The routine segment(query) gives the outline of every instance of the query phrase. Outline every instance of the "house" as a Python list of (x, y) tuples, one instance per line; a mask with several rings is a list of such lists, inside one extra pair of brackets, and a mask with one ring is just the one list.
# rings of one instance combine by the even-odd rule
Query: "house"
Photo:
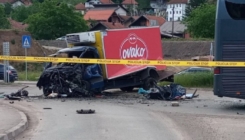
[(143, 15), (139, 17), (135, 20), (135, 21), (130, 24), (129, 27), (133, 27), (144, 26), (159, 26), (159, 27), (163, 24), (165, 23), (165, 19), (163, 17), (151, 16), (147, 15)]
[(90, 21), (90, 20), (99, 22), (103, 21), (102, 22), (104, 21), (105, 22), (111, 22), (120, 23), (120, 19), (118, 15), (116, 14), (115, 9), (93, 9), (89, 10), (85, 13), (84, 18), (86, 21)]
[(94, 8), (94, 6), (92, 5), (97, 4), (113, 4), (115, 3), (111, 1), (113, 0), (86, 0), (85, 4), (85, 8), (87, 9)]
[(131, 23), (135, 21), (135, 19), (133, 17), (129, 16), (127, 16), (119, 15), (120, 20), (121, 18), (121, 23), (126, 27), (128, 27)]
[(94, 9), (115, 9), (115, 11), (118, 15), (122, 15), (126, 16), (129, 11), (124, 7), (120, 4), (94, 4), (93, 7), (94, 5)]
[(0, 4), (5, 5), (3, 4), (10, 3), (11, 4), (13, 8), (20, 6), (30, 6), (32, 4), (31, 0), (0, 0)]
[[(185, 38), (189, 38), (188, 33), (186, 33), (186, 31), (187, 27), (183, 24), (182, 25), (181, 21), (177, 21), (171, 22), (173, 21), (169, 21), (165, 22), (161, 27), (160, 25), (160, 29), (162, 36), (164, 36), (166, 38), (172, 38), (172, 34), (173, 36), (174, 37)], [(173, 34), (172, 32), (173, 29)], [(173, 25), (175, 26), (172, 26)]]
[(167, 4), (167, 11), (166, 9), (167, 17), (167, 21), (182, 21), (183, 18), (185, 14), (185, 10), (188, 2), (188, 0), (170, 0)]
[(138, 3), (136, 0), (123, 0), (123, 2), (121, 4), (130, 11), (130, 14), (131, 16), (138, 15), (138, 9), (137, 11)]
[(97, 24), (90, 29), (90, 31), (102, 30), (111, 29), (118, 29), (127, 28), (125, 26), (120, 23), (108, 22), (98, 22)]
[(155, 15), (158, 16), (164, 16), (165, 14), (165, 12), (167, 8), (166, 4), (167, 2), (166, 1), (168, 0), (151, 0), (150, 3), (151, 8), (152, 8)]
[(86, 9), (84, 4), (82, 3), (78, 3), (80, 4), (75, 5), (75, 9), (76, 11), (81, 13), (83, 16), (85, 13)]

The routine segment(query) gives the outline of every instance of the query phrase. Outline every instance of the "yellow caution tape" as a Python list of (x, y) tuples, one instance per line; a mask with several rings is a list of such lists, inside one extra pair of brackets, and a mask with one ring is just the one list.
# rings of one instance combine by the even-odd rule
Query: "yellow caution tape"
[(245, 62), (235, 62), (215, 61), (181, 61), (161, 60), (133, 60), (113, 59), (91, 59), (71, 58), (66, 58), (46, 57), (35, 57), (15, 56), (1, 56), (0, 54), (0, 60), (18, 61), (37, 62), (48, 62), (61, 63), (59, 62), (68, 63), (89, 63), (94, 64), (92, 63), (103, 64), (118, 64), (137, 65), (157, 65), (176, 66), (204, 66), (211, 67), (215, 66), (224, 67), (245, 67)]

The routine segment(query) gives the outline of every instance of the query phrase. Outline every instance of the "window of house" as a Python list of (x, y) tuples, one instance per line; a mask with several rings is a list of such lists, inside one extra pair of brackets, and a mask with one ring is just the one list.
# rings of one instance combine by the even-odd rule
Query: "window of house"
[(181, 14), (181, 11), (178, 12)]
[(179, 4), (179, 7), (181, 7), (181, 4)]
[(178, 11), (176, 11), (176, 14), (178, 14)]
[(170, 13), (171, 15), (171, 10)]

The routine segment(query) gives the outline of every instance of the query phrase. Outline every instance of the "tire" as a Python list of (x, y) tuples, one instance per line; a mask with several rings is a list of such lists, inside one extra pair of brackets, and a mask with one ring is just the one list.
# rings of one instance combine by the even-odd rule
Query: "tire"
[(50, 89), (44, 89), (44, 86), (43, 89), (43, 95), (46, 96), (50, 95), (52, 92), (52, 90)]
[(154, 78), (150, 77), (149, 77), (144, 81), (143, 88), (145, 90), (149, 90), (151, 88), (155, 87), (155, 84), (157, 84), (157, 82)]
[(120, 91), (129, 92), (133, 91), (134, 87), (124, 87), (120, 88), (122, 90)]

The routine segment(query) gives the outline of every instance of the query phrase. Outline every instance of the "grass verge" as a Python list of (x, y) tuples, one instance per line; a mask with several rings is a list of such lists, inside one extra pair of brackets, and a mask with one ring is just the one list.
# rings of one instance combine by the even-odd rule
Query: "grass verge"
[(26, 77), (26, 72), (24, 71), (20, 71), (22, 72), (18, 72), (19, 81), (27, 81), (25, 80), (30, 81), (37, 81), (39, 78), (42, 72), (40, 71), (33, 71), (27, 72), (27, 80)]
[[(176, 75), (174, 78), (174, 83), (180, 84), (181, 85), (185, 87), (213, 87), (213, 73), (209, 72), (211, 73), (198, 73), (186, 74)], [(165, 85), (170, 83), (165, 82), (161, 82), (160, 85)]]

